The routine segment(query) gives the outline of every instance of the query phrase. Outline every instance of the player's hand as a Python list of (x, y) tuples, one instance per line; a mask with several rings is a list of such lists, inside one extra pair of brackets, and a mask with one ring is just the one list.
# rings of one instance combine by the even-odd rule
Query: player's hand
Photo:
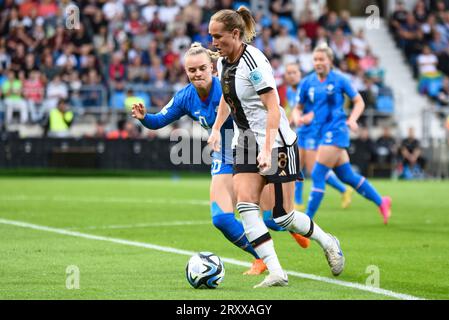
[(314, 112), (310, 112), (300, 117), (300, 121), (301, 125), (308, 125), (313, 121), (314, 117)]
[(355, 132), (356, 133), (358, 131), (359, 127), (356, 121), (349, 119), (347, 120), (347, 124), (351, 131)]
[(264, 147), (261, 152), (259, 154), (257, 158), (258, 164), (258, 168), (259, 168), (261, 173), (263, 174), (270, 170), (271, 168), (271, 152), (268, 152), (264, 150)]
[(144, 119), (146, 112), (147, 114), (146, 109), (144, 105), (140, 103), (138, 103), (132, 105), (132, 117), (133, 117), (140, 120)]
[(209, 144), (213, 151), (218, 152), (220, 151), (221, 147), (221, 135), (220, 131), (216, 129), (212, 129), (209, 137), (207, 143)]

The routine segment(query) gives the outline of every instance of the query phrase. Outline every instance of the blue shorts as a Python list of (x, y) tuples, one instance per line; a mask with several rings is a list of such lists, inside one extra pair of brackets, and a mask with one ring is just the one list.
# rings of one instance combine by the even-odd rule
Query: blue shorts
[(350, 145), (350, 140), (349, 131), (348, 127), (339, 127), (341, 128), (325, 130), (322, 134), (319, 143), (320, 146), (324, 145), (327, 146), (335, 146), (341, 148), (348, 148)]
[(317, 140), (315, 135), (298, 135), (298, 147), (302, 149), (309, 150), (317, 150), (318, 146), (318, 140)]
[(214, 158), (211, 165), (211, 174), (212, 176), (216, 175), (225, 174), (233, 174), (233, 164), (231, 163), (222, 163), (224, 162), (220, 159), (218, 159)]
[(298, 147), (302, 149), (309, 150), (317, 150), (319, 141), (318, 138), (318, 133), (314, 130), (308, 130), (305, 132), (303, 132), (301, 127), (296, 130), (296, 132), (298, 139)]

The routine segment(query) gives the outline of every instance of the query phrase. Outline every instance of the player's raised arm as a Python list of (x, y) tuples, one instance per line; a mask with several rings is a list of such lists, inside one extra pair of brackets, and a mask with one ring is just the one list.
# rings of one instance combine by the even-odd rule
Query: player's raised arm
[(142, 104), (134, 104), (132, 108), (132, 116), (140, 121), (146, 128), (154, 130), (162, 128), (172, 123), (177, 120), (181, 117), (187, 113), (184, 110), (180, 105), (178, 101), (179, 100), (176, 96), (170, 100), (170, 101), (159, 113), (153, 114), (148, 113), (144, 105)]

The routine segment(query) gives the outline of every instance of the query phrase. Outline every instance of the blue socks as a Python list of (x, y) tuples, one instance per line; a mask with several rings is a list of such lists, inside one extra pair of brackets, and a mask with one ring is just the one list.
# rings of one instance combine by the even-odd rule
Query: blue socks
[(270, 229), (274, 231), (285, 231), (285, 229), (276, 224), (272, 216), (272, 211), (270, 210), (267, 210), (263, 211), (263, 219), (266, 226)]
[(212, 221), (215, 227), (220, 230), (227, 239), (235, 245), (246, 251), (252, 255), (257, 259), (259, 259), (259, 257), (249, 242), (247, 238), (241, 221), (237, 220), (233, 212), (229, 213), (223, 212), (216, 202), (212, 202), (211, 207)]
[(337, 190), (341, 193), (344, 193), (346, 190), (346, 186), (340, 181), (332, 170), (329, 170), (329, 171), (326, 176), (326, 183), (328, 184)]
[[(343, 193), (347, 190), (345, 185), (340, 181), (332, 170), (329, 170), (326, 175), (325, 178), (325, 182), (335, 189), (341, 193)], [(295, 184), (295, 204), (299, 205), (303, 204), (303, 181), (296, 181)]]
[(326, 176), (330, 169), (318, 162), (316, 162), (313, 169), (311, 174), (312, 180), (312, 190), (310, 194), (307, 208), (306, 213), (312, 220), (314, 216), (319, 207), (325, 192)]
[(357, 192), (367, 199), (373, 202), (378, 206), (380, 206), (382, 202), (382, 199), (380, 195), (372, 185), (368, 181), (366, 178), (353, 171), (353, 170), (349, 162), (335, 168), (334, 170), (336, 174), (343, 182), (348, 184), (352, 186)]
[(295, 193), (294, 198), (295, 204), (300, 205), (304, 204), (303, 203), (303, 181), (295, 181)]

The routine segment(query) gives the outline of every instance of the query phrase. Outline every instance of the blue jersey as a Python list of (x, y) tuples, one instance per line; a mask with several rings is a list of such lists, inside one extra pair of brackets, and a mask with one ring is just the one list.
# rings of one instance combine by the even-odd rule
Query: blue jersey
[[(320, 81), (315, 71), (305, 78), (300, 92), (300, 102), (305, 108), (305, 112), (314, 111), (314, 118), (311, 124), (312, 127), (315, 127), (321, 139), (327, 137), (327, 141), (332, 141), (329, 137), (338, 132), (348, 133), (348, 128), (346, 124), (347, 116), (344, 109), (344, 94), (347, 94), (351, 100), (359, 93), (352, 87), (349, 79), (339, 72), (331, 70), (324, 81)], [(349, 141), (349, 136), (344, 139)]]
[[(141, 123), (146, 127), (153, 130), (162, 128), (186, 115), (195, 121), (199, 122), (203, 128), (210, 130), (215, 122), (219, 103), (222, 95), (221, 85), (219, 79), (213, 76), (211, 89), (208, 98), (204, 101), (201, 100), (193, 84), (188, 85), (176, 93), (167, 105), (157, 114), (146, 114)], [(231, 148), (233, 132), (233, 122), (230, 116), (225, 122), (221, 128), (222, 142), (221, 152), (214, 152), (213, 156), (214, 162), (212, 166), (212, 173), (220, 171), (221, 163), (232, 165), (233, 161), (232, 148)]]

